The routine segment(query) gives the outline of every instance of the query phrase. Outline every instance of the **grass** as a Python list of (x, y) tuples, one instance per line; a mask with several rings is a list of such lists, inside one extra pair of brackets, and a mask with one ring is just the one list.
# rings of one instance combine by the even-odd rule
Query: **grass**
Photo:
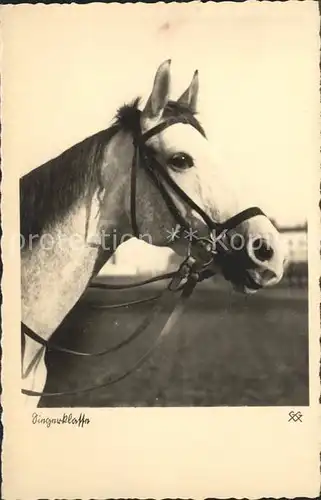
[[(307, 289), (283, 286), (246, 297), (232, 292), (228, 286), (221, 282), (208, 282), (199, 286), (189, 303), (181, 319), (171, 333), (153, 353), (152, 357), (136, 372), (120, 383), (88, 393), (62, 397), (42, 398), (41, 406), (90, 407), (125, 406), (226, 406), (309, 405), (308, 360), (308, 312)], [(93, 309), (91, 304), (106, 303), (106, 292), (91, 290), (77, 305), (55, 334), (55, 340), (62, 345), (89, 352), (103, 349), (114, 344), (127, 337), (151, 310), (152, 305), (148, 304), (110, 311)], [(61, 391), (79, 388), (100, 383), (111, 373), (120, 374), (130, 368), (149, 347), (159, 332), (153, 322), (153, 328), (123, 350), (105, 357), (91, 358), (78, 358), (65, 354), (50, 353), (47, 358), (48, 372), (46, 391)], [(155, 285), (140, 292), (118, 292), (108, 296), (108, 302), (120, 302), (142, 297), (155, 292)], [(157, 318), (162, 321), (167, 317), (165, 312)]]

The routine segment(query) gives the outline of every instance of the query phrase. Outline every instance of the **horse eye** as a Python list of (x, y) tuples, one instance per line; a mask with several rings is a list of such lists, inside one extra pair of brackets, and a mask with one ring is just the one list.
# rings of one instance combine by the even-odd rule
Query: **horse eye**
[(169, 160), (168, 164), (173, 167), (182, 170), (186, 169), (191, 168), (194, 164), (193, 160), (191, 156), (185, 153), (175, 153)]

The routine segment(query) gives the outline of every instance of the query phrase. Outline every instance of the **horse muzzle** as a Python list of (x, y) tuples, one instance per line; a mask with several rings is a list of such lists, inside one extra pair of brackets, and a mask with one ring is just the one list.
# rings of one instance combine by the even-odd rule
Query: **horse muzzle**
[[(284, 256), (279, 243), (279, 238), (276, 231), (272, 242), (266, 238), (259, 236), (255, 238), (239, 238), (237, 245), (235, 236), (237, 232), (227, 233), (225, 240), (218, 251), (216, 262), (219, 266), (224, 277), (231, 282), (236, 291), (248, 294), (252, 294), (263, 288), (270, 287), (278, 283), (282, 278), (284, 270)], [(240, 239), (244, 242), (242, 246)]]

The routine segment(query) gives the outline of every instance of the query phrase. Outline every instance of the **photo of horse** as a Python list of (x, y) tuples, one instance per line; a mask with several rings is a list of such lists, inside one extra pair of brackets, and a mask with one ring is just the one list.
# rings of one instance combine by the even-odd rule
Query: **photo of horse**
[[(123, 78), (123, 71), (116, 65), (105, 97), (111, 100), (107, 128), (94, 129), (61, 147), (37, 168), (31, 168), (20, 176), (21, 322), (21, 388), (26, 404), (36, 407), (209, 406), (309, 405), (308, 340), (308, 280), (307, 251), (297, 258), (295, 240), (291, 249), (285, 235), (299, 231), (306, 246), (307, 236), (306, 214), (292, 215), (289, 208), (284, 212), (285, 197), (289, 190), (287, 174), (278, 179), (278, 169), (283, 167), (284, 153), (268, 172), (257, 162), (243, 174), (220, 164), (217, 149), (224, 131), (231, 134), (230, 151), (237, 133), (231, 122), (219, 131), (214, 103), (219, 99), (210, 89), (222, 63), (221, 87), (228, 95), (235, 64), (245, 83), (233, 101), (242, 102), (251, 74), (261, 85), (263, 73), (285, 61), (294, 35), (292, 30), (277, 59), (261, 56), (270, 34), (253, 29), (251, 36), (262, 48), (245, 54), (243, 63), (226, 48), (226, 67), (223, 59), (203, 53), (201, 42), (192, 49), (189, 79), (178, 86), (175, 80), (182, 63), (184, 51), (176, 38), (184, 41), (190, 28), (199, 34), (202, 27), (211, 37), (211, 27), (201, 17), (177, 20), (180, 32), (166, 18), (160, 23), (153, 17), (154, 37), (167, 41), (166, 49), (151, 55), (147, 70), (142, 59), (135, 61), (135, 73), (144, 75), (140, 92), (139, 79), (131, 91), (131, 79), (123, 82), (124, 94), (117, 99), (117, 78)], [(286, 95), (285, 75), (301, 72), (305, 62), (299, 58), (288, 71), (276, 76), (264, 89), (271, 103), (278, 91)], [(254, 102), (265, 102), (259, 90), (248, 105), (249, 134), (256, 134)], [(267, 128), (260, 134), (260, 156), (264, 165), (262, 149), (277, 157)], [(237, 20), (234, 47), (240, 42), (245, 24)], [(70, 40), (66, 57), (76, 56), (82, 50)], [(252, 139), (241, 163), (259, 148)], [(230, 35), (230, 27), (227, 21), (218, 35), (225, 41)], [(288, 108), (274, 102), (286, 124)], [(95, 76), (83, 81), (81, 89), (92, 89)], [(300, 116), (300, 107), (291, 101), (291, 116)], [(49, 45), (53, 61), (59, 53), (59, 46)], [(266, 114), (260, 117), (262, 123), (268, 119), (269, 108), (262, 104)], [(110, 32), (102, 43), (106, 48), (111, 37)], [(71, 68), (65, 78), (74, 81)], [(64, 65), (57, 60), (57, 72)], [(276, 184), (279, 198), (273, 195)], [(91, 42), (98, 46), (99, 37)], [(307, 91), (303, 85), (302, 100)]]
[(317, 3), (304, 1), (266, 2), (127, 2), (76, 4), (1, 5), (1, 101), (2, 333), (1, 421), (4, 432), (1, 467), (3, 499), (106, 498), (190, 499), (235, 498), (316, 498), (320, 489), (320, 12)]

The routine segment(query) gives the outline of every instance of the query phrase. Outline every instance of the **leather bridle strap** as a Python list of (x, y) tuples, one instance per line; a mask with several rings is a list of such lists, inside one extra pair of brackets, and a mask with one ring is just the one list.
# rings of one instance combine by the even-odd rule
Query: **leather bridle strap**
[[(183, 312), (187, 300), (192, 293), (197, 283), (197, 275), (191, 274), (183, 289), (183, 290), (170, 315), (162, 326), (156, 323), (151, 324), (152, 320), (156, 319), (157, 313), (161, 312), (162, 304), (158, 303), (153, 311), (153, 317), (149, 318), (148, 327), (155, 329), (158, 325), (161, 329), (160, 333), (152, 345), (138, 360), (132, 367), (120, 375), (112, 378), (108, 377), (106, 380), (99, 384), (79, 389), (67, 391), (47, 393), (23, 389), (21, 391), (24, 395), (42, 397), (50, 396), (52, 397), (57, 396), (74, 395), (81, 394), (109, 386), (113, 385), (123, 380), (133, 373), (151, 356), (155, 349), (159, 344), (161, 340), (165, 338), (177, 322)], [(167, 302), (169, 294), (171, 297), (171, 291), (168, 287), (164, 293), (162, 302), (166, 300)], [(158, 317), (158, 322), (164, 321), (163, 315), (159, 314)]]
[[(149, 170), (146, 162), (147, 158), (146, 151), (146, 142), (152, 137), (160, 133), (173, 124), (182, 122), (178, 119), (170, 118), (152, 128), (143, 134), (141, 131), (140, 120), (137, 124), (137, 129), (133, 136), (134, 154), (133, 154), (131, 170), (131, 182), (130, 201), (131, 223), (133, 234), (136, 238), (139, 238), (139, 230), (137, 222), (136, 208), (137, 190), (137, 171), (142, 161), (146, 170)], [(155, 176), (153, 180), (161, 191), (161, 187)], [(168, 197), (167, 201), (169, 209), (172, 202)], [(180, 219), (180, 215), (177, 211), (175, 214), (176, 219)], [(166, 193), (162, 192), (163, 197), (166, 197)]]
[[(265, 216), (264, 212), (258, 207), (250, 207), (238, 213), (227, 220), (223, 223), (219, 223), (212, 220), (210, 216), (189, 197), (172, 178), (161, 163), (155, 160), (154, 166), (159, 174), (175, 193), (177, 193), (182, 200), (191, 208), (199, 214), (210, 230), (215, 230), (218, 234), (226, 230), (227, 231), (234, 228), (246, 220), (255, 216), (260, 215)], [(181, 216), (173, 201), (170, 202), (172, 203), (167, 206), (175, 205), (175, 212), (177, 219), (182, 217)], [(183, 227), (190, 226), (185, 220), (182, 224)], [(148, 172), (153, 173), (152, 169), (148, 168)], [(161, 191), (163, 195), (163, 189)]]
[[(242, 222), (257, 215), (266, 215), (257, 207), (251, 207), (235, 215), (223, 223), (216, 222), (184, 192), (172, 178), (164, 165), (151, 154), (146, 144), (147, 140), (175, 123), (184, 123), (178, 118), (170, 118), (143, 134), (141, 133), (139, 121), (137, 132), (133, 135), (134, 151), (131, 175), (131, 200), (130, 204), (133, 234), (138, 238), (139, 232), (136, 214), (137, 184), (137, 169), (141, 165), (151, 177), (161, 194), (175, 221), (184, 229), (190, 229), (190, 224), (181, 213), (166, 186), (167, 185), (190, 209), (194, 210), (202, 217), (210, 232), (214, 230), (219, 234), (226, 230), (232, 229)], [(59, 396), (83, 393), (114, 384), (124, 379), (140, 367), (150, 356), (162, 338), (166, 336), (181, 315), (186, 301), (193, 291), (196, 285), (202, 278), (213, 258), (213, 249), (209, 249), (206, 258), (202, 257), (198, 263), (192, 256), (187, 256), (184, 273), (184, 265), (175, 273), (171, 274), (172, 281), (162, 295), (166, 300), (167, 295), (179, 289), (183, 290), (166, 323), (160, 327), (160, 333), (153, 345), (132, 367), (123, 374), (107, 380), (100, 384), (76, 390), (52, 393), (46, 393), (22, 389), (23, 394), (31, 396)], [(21, 323), (25, 334), (38, 343), (48, 349), (83, 356), (101, 356), (113, 352), (127, 345), (149, 327), (155, 328), (155, 324), (151, 324), (161, 310), (162, 299), (154, 307), (150, 316), (146, 318), (134, 333), (117, 345), (95, 353), (85, 353), (62, 347), (45, 340), (30, 329), (25, 324)], [(204, 239), (192, 235), (192, 241), (199, 243), (204, 243)], [(164, 275), (147, 281), (152, 282), (170, 276)], [(112, 288), (112, 286), (101, 286), (95, 283), (96, 288)], [(126, 286), (119, 286), (116, 288), (131, 288), (131, 284)], [(181, 285), (182, 279), (186, 279), (185, 284)], [(181, 286), (172, 285), (177, 282)], [(159, 320), (163, 319), (161, 314)], [(132, 285), (137, 286), (143, 283)]]
[(139, 163), (139, 155), (140, 151), (139, 147), (135, 147), (133, 156), (132, 160), (131, 175), (131, 180), (130, 201), (131, 223), (133, 234), (136, 238), (139, 238), (139, 230), (137, 222), (136, 209), (137, 187), (137, 171)]
[[(109, 354), (113, 353), (130, 344), (134, 340), (138, 338), (148, 326), (152, 320), (155, 312), (153, 307), (151, 314), (145, 318), (143, 322), (136, 328), (132, 334), (127, 337), (121, 342), (103, 350), (94, 352), (89, 352), (79, 351), (61, 346), (51, 341), (52, 340), (47, 341), (37, 334), (24, 324), (23, 325), (24, 333), (30, 338), (36, 342), (44, 346), (48, 351), (52, 351), (75, 355), (85, 357), (100, 357)], [(153, 297), (153, 300), (160, 299), (165, 292), (164, 291), (156, 296), (158, 297)], [(127, 304), (119, 304), (119, 307), (125, 306)], [(101, 306), (104, 308), (106, 306)], [(150, 298), (147, 300), (151, 300)]]
[[(244, 210), (233, 216), (223, 223), (219, 223), (215, 221), (185, 193), (169, 174), (166, 167), (158, 160), (149, 153), (146, 143), (150, 138), (160, 133), (168, 127), (177, 123), (184, 123), (178, 118), (171, 118), (157, 125), (143, 134), (139, 132), (134, 135), (134, 153), (132, 162), (131, 183), (131, 216), (133, 233), (137, 238), (139, 235), (139, 230), (137, 222), (136, 209), (136, 196), (137, 170), (139, 165), (142, 165), (153, 181), (160, 192), (167, 206), (177, 223), (184, 229), (189, 229), (190, 225), (180, 212), (171, 196), (165, 186), (163, 182), (169, 186), (173, 192), (177, 194), (184, 203), (199, 214), (207, 226), (210, 231), (216, 231), (216, 236), (223, 232), (234, 228), (245, 220), (253, 217), (259, 215), (265, 216), (264, 212), (258, 207), (251, 207)], [(191, 239), (197, 239), (194, 235)], [(138, 128), (140, 131), (140, 124)]]

